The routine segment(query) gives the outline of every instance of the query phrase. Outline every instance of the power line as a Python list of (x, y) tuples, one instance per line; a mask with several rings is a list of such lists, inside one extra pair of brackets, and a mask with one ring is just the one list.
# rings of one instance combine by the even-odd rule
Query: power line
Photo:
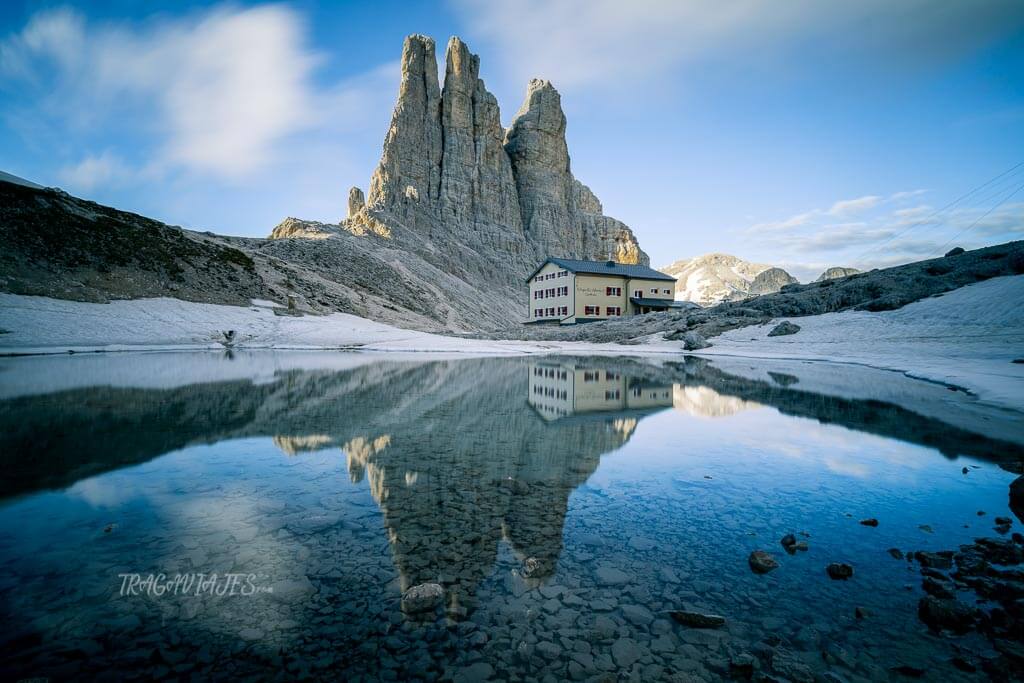
[(1000, 200), (997, 204), (993, 206), (987, 211), (976, 219), (972, 224), (955, 235), (938, 249), (936, 256), (944, 252), (945, 248), (959, 237), (972, 229), (979, 224), (982, 220), (1017, 194), (1024, 188), (1024, 183), (1020, 183), (1015, 189)]
[(853, 261), (858, 261), (868, 254), (884, 246), (893, 240), (904, 235), (920, 226), (932, 223), (934, 218), (956, 205), (1009, 174), (1013, 174), (1024, 166), (1023, 160), (1009, 169), (1001, 173), (957, 198), (901, 231), (891, 236), (879, 244), (870, 247), (856, 257)]

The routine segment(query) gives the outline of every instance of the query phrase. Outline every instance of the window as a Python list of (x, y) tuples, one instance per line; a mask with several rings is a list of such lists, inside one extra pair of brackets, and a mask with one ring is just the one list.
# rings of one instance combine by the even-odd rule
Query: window
[(632, 390), (632, 393), (633, 397), (637, 397), (638, 398), (642, 396), (642, 389), (638, 387)]
[(621, 296), (621, 287), (606, 287), (606, 296)]
[(621, 308), (617, 306), (609, 306), (611, 307), (606, 307), (606, 311), (608, 316), (621, 316)]
[(585, 306), (585, 315), (599, 315), (599, 306)]
[(657, 295), (658, 293), (658, 289), (656, 288), (652, 288), (651, 287), (650, 292), (653, 295)]
[(606, 381), (612, 381), (619, 380), (622, 376), (618, 373), (613, 372), (609, 371), (606, 371), (605, 376)]
[(548, 308), (547, 311), (546, 315), (549, 316), (554, 316), (555, 314), (555, 310), (552, 306), (552, 308)]
[(567, 296), (568, 294), (568, 288), (569, 287), (566, 286), (558, 288), (558, 295), (561, 296)]
[(534, 316), (537, 317), (542, 317), (543, 315), (543, 309), (534, 309)]
[(605, 393), (605, 400), (618, 400), (620, 397), (620, 391), (616, 389), (617, 390), (607, 390)]
[(588, 383), (593, 382), (599, 381), (599, 377), (600, 373), (597, 371), (584, 371), (583, 376), (583, 381)]
[(558, 315), (559, 315), (563, 316), (568, 315), (568, 308), (567, 306), (563, 306), (558, 308)]
[(547, 294), (546, 293), (547, 297), (554, 297), (556, 292), (555, 288), (550, 288), (546, 290)]
[(664, 289), (662, 294), (669, 295), (671, 294), (671, 290), (669, 289)]
[(643, 294), (642, 290), (638, 290), (633, 292), (633, 298), (642, 298)]

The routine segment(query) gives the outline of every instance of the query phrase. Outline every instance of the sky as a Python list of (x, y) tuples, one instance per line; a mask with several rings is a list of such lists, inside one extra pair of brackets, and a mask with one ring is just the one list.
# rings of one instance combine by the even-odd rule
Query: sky
[(864, 0), (854, 3), (741, 0), (523, 0), (344, 3), (152, 2), (113, 0), (101, 3), (4, 0), (0, 9), (0, 170), (100, 202), (193, 229), (262, 237), (287, 216), (332, 222), (344, 217), (349, 186), (368, 188), (397, 94), (402, 40), (410, 32), (433, 36), (441, 47), (456, 34), (481, 57), (481, 76), (498, 99), (506, 127), (520, 106), (530, 77), (549, 78), (562, 94), (573, 173), (596, 192), (606, 212), (630, 225), (655, 266), (713, 251), (783, 267), (804, 281), (829, 266), (879, 267), (939, 255), (952, 246), (974, 247), (1024, 238), (1024, 3), (1020, 0)]

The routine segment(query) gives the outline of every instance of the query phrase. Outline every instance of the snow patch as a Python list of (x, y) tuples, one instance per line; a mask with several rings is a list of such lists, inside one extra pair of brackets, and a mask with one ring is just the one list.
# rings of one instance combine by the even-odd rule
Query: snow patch
[[(966, 389), (985, 401), (1024, 410), (1024, 365), (1011, 363), (1024, 355), (1024, 276), (1009, 276), (992, 279), (910, 304), (898, 310), (881, 312), (849, 311), (812, 316), (776, 319), (765, 325), (732, 330), (712, 339), (713, 347), (700, 351), (700, 355), (728, 355), (755, 358), (778, 358), (820, 360), (858, 364), (903, 372), (908, 376)], [(794, 335), (767, 337), (768, 332), (782, 319), (792, 320), (802, 328)]]

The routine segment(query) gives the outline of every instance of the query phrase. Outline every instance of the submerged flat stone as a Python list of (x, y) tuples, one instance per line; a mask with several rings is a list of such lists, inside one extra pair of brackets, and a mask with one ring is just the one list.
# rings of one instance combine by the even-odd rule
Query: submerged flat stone
[(689, 611), (679, 610), (681, 611), (671, 611), (669, 614), (674, 620), (683, 625), (693, 628), (718, 628), (722, 626), (726, 623), (725, 617), (718, 615)]
[(602, 565), (596, 570), (595, 575), (599, 584), (604, 585), (618, 585), (631, 582), (634, 579), (632, 575), (617, 568), (606, 565)]

